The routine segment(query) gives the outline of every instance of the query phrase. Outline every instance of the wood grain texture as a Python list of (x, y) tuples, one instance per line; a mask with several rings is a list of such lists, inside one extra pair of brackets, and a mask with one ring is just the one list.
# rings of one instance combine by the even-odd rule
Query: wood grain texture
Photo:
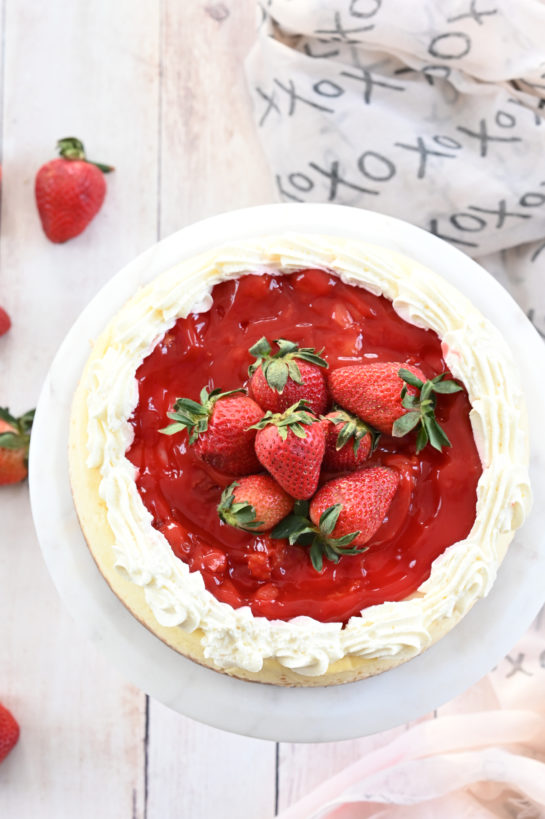
[(216, 817), (223, 819), (267, 819), (274, 815), (275, 793), (275, 747), (274, 743), (237, 736), (205, 726), (174, 713), (156, 701), (150, 701), (150, 717), (148, 773), (149, 789), (147, 819), (162, 819), (169, 816), (190, 817), (194, 819), (210, 819)]
[[(58, 344), (86, 302), (119, 267), (156, 239), (156, 213), (158, 74), (158, 36), (149, 36), (158, 17), (155, 2), (77, 3), (59, 0), (44, 7), (29, 0), (5, 0), (3, 111), (3, 177), (0, 255), (2, 266), (1, 299), (12, 316), (13, 328), (0, 342), (0, 404), (21, 412), (36, 404), (41, 383)], [(10, 705), (21, 724), (20, 742), (0, 769), (0, 816), (11, 819), (67, 817), (145, 817), (145, 697), (110, 668), (64, 611), (44, 566), (31, 522), (26, 484), (1, 489), (2, 531), (0, 537), (0, 615), (3, 638), (0, 673), (0, 699)], [(83, 139), (91, 157), (117, 165), (108, 181), (108, 194), (103, 210), (82, 236), (64, 245), (51, 245), (42, 233), (34, 203), (33, 178), (41, 163), (53, 157), (57, 138), (74, 134)]]
[[(124, 264), (156, 240), (156, 189), (158, 156), (157, 125), (159, 83), (158, 18), (156, 3), (150, 0), (134, 5), (128, 0), (121, 0), (112, 7), (104, 0), (91, 4), (58, 0), (46, 7), (28, 0), (7, 1), (5, 44), (2, 240), (1, 255), (6, 304), (13, 314), (13, 332), (5, 340), (4, 354), (17, 359), (20, 368), (33, 373), (34, 379), (22, 380), (17, 369), (11, 366), (5, 390), (11, 395), (26, 385), (26, 402), (34, 397), (53, 353), (79, 312), (104, 282)], [(57, 138), (74, 134), (83, 140), (90, 158), (116, 165), (116, 171), (107, 177), (108, 192), (103, 208), (83, 234), (64, 245), (53, 245), (43, 235), (34, 202), (34, 174), (41, 164), (54, 156)], [(41, 323), (43, 332), (30, 343), (29, 326), (37, 330)]]
[[(26, 486), (3, 489), (2, 506), (8, 504), (9, 516), (5, 514), (0, 547), (0, 584), (2, 588), (0, 603), (3, 643), (0, 659), (0, 699), (12, 709), (21, 726), (21, 737), (18, 745), (0, 768), (0, 816), (21, 819), (78, 815), (83, 818), (94, 816), (143, 816), (144, 792), (144, 697), (120, 677), (82, 636), (82, 632), (63, 610), (41, 559), (32, 529)], [(112, 812), (112, 805), (117, 805), (118, 814)]]
[(243, 62), (255, 38), (256, 12), (254, 0), (225, 0), (221, 3), (203, 0), (181, 3), (174, 0), (163, 0), (164, 14), (162, 30), (163, 78), (161, 105), (162, 115), (161, 138), (161, 235), (167, 235), (192, 221), (232, 209), (276, 201), (271, 174), (259, 143), (251, 111), (251, 103), (244, 76)]

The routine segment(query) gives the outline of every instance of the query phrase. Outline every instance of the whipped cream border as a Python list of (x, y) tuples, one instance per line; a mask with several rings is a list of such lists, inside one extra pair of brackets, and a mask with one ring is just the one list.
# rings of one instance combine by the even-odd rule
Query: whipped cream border
[[(261, 670), (265, 658), (274, 658), (283, 666), (306, 676), (324, 675), (330, 664), (346, 656), (408, 659), (432, 644), (434, 632), (451, 617), (455, 623), (479, 598), (488, 594), (513, 533), (522, 524), (530, 508), (526, 409), (513, 359), (500, 333), (466, 298), (441, 277), (412, 260), (381, 247), (342, 238), (289, 234), (233, 243), (181, 262), (140, 290), (113, 319), (106, 331), (109, 342), (103, 357), (92, 359), (88, 379), (88, 467), (100, 469), (99, 495), (106, 502), (108, 521), (114, 536), (115, 565), (144, 590), (145, 598), (159, 624), (191, 631), (201, 628), (204, 655), (219, 668), (238, 667), (254, 673)], [(217, 282), (247, 274), (288, 273), (306, 267), (324, 268), (334, 272), (344, 281), (390, 299), (397, 313), (412, 324), (434, 330), (442, 340), (445, 359), (453, 375), (465, 384), (472, 407), (470, 418), (483, 469), (477, 488), (477, 517), (468, 538), (451, 545), (433, 563), (429, 577), (409, 599), (367, 607), (343, 628), (341, 623), (322, 623), (303, 615), (287, 622), (254, 616), (249, 607), (234, 609), (207, 592), (201, 575), (176, 558), (164, 536), (152, 527), (152, 518), (140, 498), (135, 483), (136, 469), (124, 456), (134, 437), (128, 421), (139, 399), (135, 371), (176, 319), (211, 308), (211, 289)]]

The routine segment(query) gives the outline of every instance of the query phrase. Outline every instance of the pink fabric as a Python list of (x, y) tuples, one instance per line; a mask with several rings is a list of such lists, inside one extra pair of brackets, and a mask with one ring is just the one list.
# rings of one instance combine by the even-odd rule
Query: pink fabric
[(525, 637), (495, 669), (475, 686), (414, 726), (401, 728), (393, 740), (391, 731), (377, 749), (377, 737), (369, 738), (369, 752), (281, 814), (280, 819), (418, 819), (489, 819), (493, 817), (524, 819), (543, 819), (545, 815), (545, 613), (544, 609)]

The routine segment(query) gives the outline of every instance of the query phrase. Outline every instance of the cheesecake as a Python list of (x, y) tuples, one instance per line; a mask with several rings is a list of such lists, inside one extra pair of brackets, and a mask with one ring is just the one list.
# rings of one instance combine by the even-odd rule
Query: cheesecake
[[(86, 542), (106, 582), (139, 621), (177, 652), (214, 670), (247, 680), (278, 685), (321, 686), (353, 681), (384, 672), (418, 655), (450, 631), (481, 597), (488, 595), (515, 531), (522, 525), (530, 507), (526, 409), (515, 362), (499, 331), (452, 285), (415, 261), (383, 247), (335, 236), (286, 234), (234, 242), (183, 261), (136, 292), (94, 341), (72, 403), (70, 439), (70, 474), (74, 501)], [(453, 393), (438, 395), (436, 413), (449, 445), (418, 447), (416, 431), (399, 437), (383, 432), (377, 434), (362, 469), (382, 469), (396, 475), (395, 494), (364, 547), (315, 563), (307, 543), (283, 537), (230, 525), (217, 511), (222, 498), (238, 477), (202, 457), (186, 431), (164, 434), (177, 401), (183, 397), (197, 403), (203, 391), (247, 394), (259, 339), (284, 340), (321, 355), (328, 385), (334, 373), (388, 362), (458, 385)], [(340, 476), (322, 467), (317, 491)], [(340, 410), (329, 393), (327, 412)], [(250, 471), (268, 473), (258, 460)]]

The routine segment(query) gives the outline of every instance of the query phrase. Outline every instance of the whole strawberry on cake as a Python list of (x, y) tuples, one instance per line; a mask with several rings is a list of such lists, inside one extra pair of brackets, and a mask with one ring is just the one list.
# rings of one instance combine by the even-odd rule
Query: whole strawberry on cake
[(416, 655), (445, 634), (492, 585), (505, 551), (529, 506), (524, 404), (510, 356), (497, 332), (464, 297), (430, 271), (387, 250), (342, 239), (291, 236), (248, 241), (190, 259), (153, 281), (130, 301), (98, 339), (74, 400), (70, 460), (75, 502), (87, 542), (104, 576), (129, 609), (164, 641), (192, 659), (238, 677), (283, 685), (328, 685), (357, 679), (384, 671)]

